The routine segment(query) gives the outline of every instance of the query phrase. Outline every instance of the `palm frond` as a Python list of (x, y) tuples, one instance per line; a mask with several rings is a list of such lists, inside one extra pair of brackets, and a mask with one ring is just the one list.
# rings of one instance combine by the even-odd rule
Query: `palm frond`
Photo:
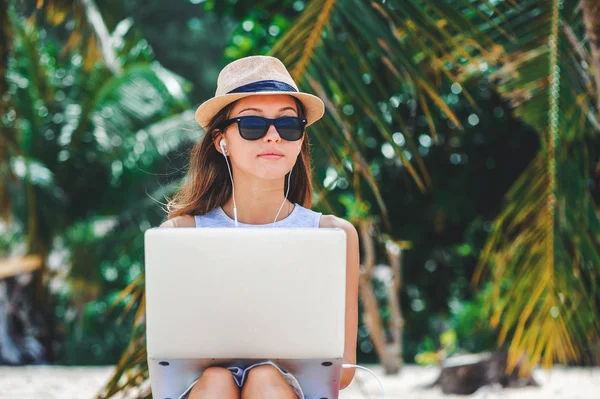
[[(566, 362), (579, 359), (589, 343), (599, 339), (597, 278), (600, 272), (600, 237), (589, 232), (597, 230), (600, 225), (587, 184), (589, 177), (590, 164), (585, 143), (596, 136), (597, 115), (587, 86), (590, 81), (589, 72), (579, 64), (583, 53), (566, 21), (575, 22), (573, 4), (561, 11), (560, 1), (553, 1), (551, 7), (540, 1), (527, 1), (514, 6), (514, 10), (506, 12), (506, 25), (512, 28), (519, 40), (506, 45), (507, 51), (500, 69), (491, 75), (497, 82), (499, 92), (515, 106), (515, 113), (540, 133), (542, 147), (537, 156), (508, 192), (505, 207), (495, 220), (493, 230), (487, 241), (474, 276), (474, 282), (479, 281), (487, 265), (492, 287), (487, 305), (493, 309), (491, 322), (494, 327), (500, 327), (500, 342), (510, 339), (509, 368), (513, 369), (526, 354), (524, 372), (539, 361), (548, 368), (556, 361)], [(526, 17), (534, 18), (534, 23), (523, 23)]]
[[(510, 348), (510, 367), (514, 367), (524, 354), (529, 354), (528, 362), (530, 366), (541, 361), (548, 368), (556, 360), (563, 362), (578, 359), (588, 343), (598, 338), (598, 311), (594, 300), (598, 297), (597, 280), (600, 251), (598, 237), (589, 233), (600, 228), (600, 224), (594, 210), (594, 203), (586, 188), (572, 184), (574, 173), (585, 173), (585, 162), (559, 170), (557, 193), (560, 202), (555, 204), (546, 163), (548, 154), (540, 153), (506, 195), (507, 205), (494, 222), (493, 229), (481, 255), (474, 281), (479, 281), (486, 265), (493, 285), (492, 295), (488, 299), (492, 312), (491, 322), (493, 327), (500, 327), (500, 343), (504, 342), (512, 334)], [(583, 155), (572, 153), (558, 158), (567, 164), (569, 157)], [(573, 148), (569, 151), (579, 152), (584, 150)], [(549, 212), (556, 212), (555, 216), (549, 218)]]
[[(513, 32), (520, 40), (505, 43), (506, 54), (501, 58), (501, 67), (490, 76), (495, 83), (499, 93), (509, 101), (515, 110), (515, 114), (540, 132), (546, 132), (550, 126), (548, 116), (549, 104), (547, 100), (550, 82), (548, 68), (551, 53), (549, 35), (552, 18), (552, 10), (545, 2), (528, 0), (506, 15), (506, 25), (512, 27)], [(596, 109), (589, 87), (590, 71), (581, 64), (583, 54), (579, 47), (582, 39), (570, 37), (569, 32), (573, 35), (570, 22), (576, 23), (581, 16), (574, 15), (570, 20), (563, 11), (559, 30), (554, 39), (558, 44), (557, 70), (560, 75), (560, 84), (558, 96), (561, 115), (569, 116), (561, 119), (560, 131), (564, 133), (564, 139), (571, 141), (597, 130), (600, 126)]]
[(368, 149), (386, 144), (393, 149), (393, 157), (399, 167), (404, 167), (422, 193), (430, 189), (431, 179), (420, 154), (410, 126), (418, 104), (429, 123), (433, 138), (437, 141), (434, 112), (439, 111), (460, 128), (460, 121), (438, 92), (438, 73), (455, 80), (460, 70), (479, 62), (475, 56), (493, 59), (501, 49), (492, 42), (487, 33), (501, 25), (488, 18), (468, 19), (462, 11), (477, 8), (466, 1), (458, 11), (444, 2), (426, 3), (415, 0), (385, 4), (352, 0), (340, 2), (331, 1), (311, 1), (303, 14), (274, 47), (271, 52), (291, 68), (300, 86), (319, 95), (326, 102), (327, 112), (321, 122), (310, 129), (320, 142), (330, 142), (335, 151), (327, 150), (330, 165), (358, 162), (352, 170), (358, 170), (370, 189), (384, 223), (388, 220), (385, 202), (378, 191), (379, 180), (368, 163), (366, 154)]
[[(303, 43), (302, 47), (296, 47), (297, 50), (301, 50), (299, 58), (295, 63), (291, 73), (292, 77), (296, 80), (303, 76), (307, 66), (314, 52), (320, 41), (321, 37), (328, 22), (337, 0), (326, 0), (323, 2), (312, 1), (302, 14), (297, 23), (293, 39), (294, 43)], [(283, 40), (281, 40), (273, 47), (272, 52), (277, 52), (285, 45), (290, 45)], [(288, 57), (292, 56), (291, 53)]]
[[(78, 48), (82, 48), (85, 55), (84, 66), (86, 70), (90, 70), (93, 64), (98, 61), (102, 61), (111, 72), (117, 75), (122, 69), (113, 45), (113, 39), (105, 22), (98, 6), (94, 0), (71, 1), (67, 0), (38, 0), (36, 6), (37, 13), (41, 13), (46, 21), (55, 27), (63, 24), (70, 19), (74, 25), (66, 45), (63, 50), (65, 54)], [(30, 23), (34, 20), (35, 14), (33, 14)]]

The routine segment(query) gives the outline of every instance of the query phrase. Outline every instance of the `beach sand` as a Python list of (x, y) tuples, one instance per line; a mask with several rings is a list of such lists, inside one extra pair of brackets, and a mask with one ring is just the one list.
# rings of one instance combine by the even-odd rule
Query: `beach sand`
[[(471, 396), (444, 395), (438, 387), (425, 390), (422, 386), (435, 380), (438, 374), (438, 369), (409, 365), (405, 367), (399, 375), (385, 376), (380, 365), (362, 365), (373, 370), (384, 383), (385, 399), (501, 399), (600, 399), (600, 368), (570, 368), (556, 367), (549, 372), (545, 370), (534, 370), (534, 377), (540, 383), (540, 387), (508, 388), (503, 390), (500, 386), (483, 387)], [(50, 366), (30, 366), (26, 367), (0, 367), (0, 399), (94, 399), (95, 395), (111, 376), (113, 367), (72, 367)], [(379, 385), (371, 374), (363, 370), (357, 370), (356, 378), (349, 387), (340, 393), (339, 399), (359, 399), (366, 398), (377, 399), (381, 397)]]

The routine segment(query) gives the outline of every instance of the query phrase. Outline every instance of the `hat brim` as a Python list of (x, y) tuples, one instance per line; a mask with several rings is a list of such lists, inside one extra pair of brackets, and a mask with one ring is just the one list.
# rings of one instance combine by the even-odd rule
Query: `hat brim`
[(311, 94), (298, 92), (266, 91), (264, 92), (234, 93), (211, 98), (200, 105), (195, 112), (195, 119), (205, 131), (207, 130), (212, 119), (223, 107), (239, 99), (250, 96), (261, 95), (286, 94), (294, 97), (300, 100), (304, 106), (306, 114), (307, 126), (321, 119), (324, 114), (324, 103), (320, 98)]

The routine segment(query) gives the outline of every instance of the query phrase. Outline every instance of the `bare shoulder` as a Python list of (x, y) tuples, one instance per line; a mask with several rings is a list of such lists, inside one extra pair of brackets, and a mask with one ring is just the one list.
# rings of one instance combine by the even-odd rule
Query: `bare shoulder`
[(189, 215), (184, 215), (182, 216), (178, 216), (174, 218), (168, 220), (162, 223), (159, 227), (166, 227), (170, 228), (177, 227), (196, 227), (195, 220), (193, 216)]
[(358, 239), (358, 235), (355, 227), (348, 221), (342, 218), (338, 217), (334, 215), (323, 215), (320, 220), (319, 228), (339, 228), (344, 230), (346, 234), (349, 239)]

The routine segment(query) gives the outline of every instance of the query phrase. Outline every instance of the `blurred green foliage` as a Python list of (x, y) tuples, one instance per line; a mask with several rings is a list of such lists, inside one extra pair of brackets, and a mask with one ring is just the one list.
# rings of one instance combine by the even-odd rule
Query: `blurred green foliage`
[[(247, 55), (268, 53), (307, 5), (301, 0), (243, 2), (210, 0), (170, 1), (112, 0), (99, 4), (109, 30), (121, 44), (116, 50), (123, 73), (113, 76), (98, 60), (88, 69), (84, 67), (86, 45), (63, 50), (73, 32), (72, 16), (53, 27), (36, 15), (36, 25), (25, 22), (33, 12), (33, 3), (13, 7), (14, 40), (7, 76), (12, 107), (2, 118), (3, 128), (15, 131), (24, 154), (10, 161), (20, 183), (28, 181), (34, 186), (39, 207), (37, 217), (52, 248), (50, 274), (59, 342), (54, 346), (61, 364), (114, 364), (129, 341), (133, 313), (122, 304), (107, 312), (123, 288), (137, 279), (143, 269), (143, 231), (166, 218), (160, 203), (175, 187), (184, 173), (191, 144), (201, 136), (189, 111), (214, 93), (218, 71), (231, 60)], [(368, 167), (377, 180), (388, 208), (392, 235), (413, 244), (403, 255), (403, 278), (400, 299), (405, 322), (403, 358), (411, 363), (417, 355), (444, 347), (448, 350), (482, 351), (494, 347), (496, 335), (489, 329), (482, 299), (471, 289), (470, 280), (504, 194), (534, 156), (540, 145), (536, 133), (517, 119), (485, 78), (473, 78), (462, 86), (442, 77), (438, 91), (464, 127), (463, 131), (440, 110), (432, 112), (440, 143), (435, 143), (424, 112), (410, 92), (400, 93), (389, 102), (409, 123), (409, 130), (393, 134), (394, 143), (402, 146), (408, 134), (416, 138), (418, 152), (431, 174), (433, 190), (422, 194), (390, 150), (392, 146), (374, 133), (378, 126), (363, 120)], [(327, 191), (328, 203), (335, 214), (355, 221), (365, 217), (377, 203), (370, 190), (358, 193), (339, 170), (346, 165), (333, 165), (325, 150), (313, 141), (316, 179)], [(359, 361), (377, 360), (367, 328), (361, 323), (358, 334)], [(28, 210), (21, 183), (10, 186), (17, 221), (26, 221)], [(18, 226), (0, 242), (0, 254), (24, 239), (25, 226)], [(384, 305), (385, 289), (374, 281), (374, 291)], [(353, 103), (344, 105), (345, 116), (354, 115)], [(382, 306), (382, 319), (389, 320), (390, 310)], [(461, 94), (464, 90), (473, 96), (474, 104)], [(361, 78), (366, 85), (374, 78), (364, 74)]]
[[(156, 63), (150, 45), (125, 20), (118, 23), (112, 36), (121, 72), (115, 76), (98, 62), (86, 66), (84, 62), (85, 42), (65, 54), (63, 46), (72, 28), (69, 17), (57, 27), (36, 24), (36, 18), (25, 19), (34, 11), (8, 7), (13, 28), (12, 45), (6, 76), (10, 101), (8, 112), (2, 116), (3, 139), (10, 143), (8, 159), (2, 159), (4, 177), (1, 188), (10, 194), (13, 220), (10, 239), (3, 242), (2, 254), (19, 253), (18, 242), (31, 251), (33, 247), (48, 248), (48, 261), (44, 268), (51, 300), (37, 298), (56, 316), (57, 326), (45, 325), (39, 333), (48, 342), (58, 362), (69, 364), (99, 364), (114, 363), (129, 340), (131, 319), (118, 323), (104, 314), (119, 292), (143, 270), (143, 230), (161, 222), (164, 215), (156, 198), (162, 199), (171, 182), (156, 175), (155, 170), (167, 167), (179, 169), (187, 162), (178, 154), (182, 143), (197, 140), (199, 136), (187, 98), (188, 82)], [(45, 20), (40, 13), (53, 13), (45, 9), (33, 14), (41, 21)]]
[[(115, 24), (130, 17), (132, 25), (124, 37), (119, 57), (125, 68), (123, 75), (112, 77), (98, 64), (88, 71), (83, 70), (79, 50), (64, 56), (58, 53), (67, 37), (59, 27), (37, 27), (28, 35), (43, 35), (27, 46), (16, 40), (13, 69), (25, 83), (39, 66), (25, 63), (40, 60), (45, 72), (35, 87), (53, 87), (45, 101), (23, 97), (24, 101), (38, 101), (19, 112), (19, 124), (38, 126), (34, 132), (20, 136), (45, 143), (40, 159), (54, 175), (64, 177), (51, 185), (57, 193), (72, 195), (62, 206), (44, 208), (52, 213), (52, 224), (60, 231), (56, 247), (70, 253), (63, 261), (72, 265), (65, 283), (56, 290), (56, 313), (61, 341), (56, 347), (61, 364), (114, 364), (127, 343), (132, 323), (131, 314), (122, 322), (115, 322), (123, 305), (107, 316), (107, 311), (120, 290), (135, 279), (143, 268), (142, 231), (164, 218), (158, 203), (148, 199), (147, 193), (170, 192), (163, 184), (175, 184), (183, 175), (186, 156), (191, 140), (168, 144), (169, 150), (158, 151), (152, 140), (167, 140), (175, 127), (165, 127), (150, 135), (145, 117), (160, 112), (160, 119), (193, 108), (182, 100), (176, 100), (174, 109), (157, 103), (155, 113), (147, 110), (153, 103), (128, 105), (132, 90), (143, 90), (139, 98), (157, 98), (147, 93), (162, 86), (155, 71), (167, 66), (192, 103), (197, 103), (212, 95), (218, 71), (226, 62), (245, 55), (266, 53), (304, 7), (303, 1), (267, 2), (261, 7), (212, 1), (200, 2), (127, 1), (120, 5), (114, 2), (102, 6)], [(468, 281), (488, 226), (505, 191), (531, 157), (537, 145), (536, 136), (510, 117), (510, 113), (484, 80), (472, 82), (468, 90), (475, 95), (480, 109), (477, 113), (450, 81), (441, 89), (467, 129), (461, 132), (441, 115), (441, 145), (433, 146), (424, 115), (417, 112), (412, 119), (414, 134), (419, 140), (419, 149), (433, 175), (433, 191), (425, 195), (418, 192), (374, 138), (368, 151), (372, 168), (390, 208), (390, 219), (396, 236), (413, 242), (414, 247), (403, 255), (404, 280), (401, 301), (406, 322), (404, 356), (410, 362), (428, 338), (438, 337), (442, 330), (467, 309), (473, 297)], [(357, 221), (369, 213), (369, 197), (357, 203), (347, 181), (331, 175), (331, 168), (317, 161), (316, 177), (326, 186), (334, 184), (328, 196), (337, 214)], [(365, 326), (359, 328), (359, 361), (377, 360)], [(71, 130), (80, 131), (77, 146), (70, 152), (61, 141)], [(399, 111), (409, 114), (415, 105), (408, 95), (397, 99)], [(36, 45), (43, 54), (35, 58), (21, 53)], [(487, 341), (460, 344), (481, 350), (492, 343)], [(385, 290), (375, 286), (375, 293), (384, 304)], [(478, 335), (463, 334), (459, 339), (478, 341)], [(384, 321), (389, 318), (389, 309), (381, 308)], [(314, 158), (323, 159), (318, 147)], [(471, 324), (463, 324), (462, 329), (476, 328)], [(111, 151), (97, 151), (105, 144)]]

